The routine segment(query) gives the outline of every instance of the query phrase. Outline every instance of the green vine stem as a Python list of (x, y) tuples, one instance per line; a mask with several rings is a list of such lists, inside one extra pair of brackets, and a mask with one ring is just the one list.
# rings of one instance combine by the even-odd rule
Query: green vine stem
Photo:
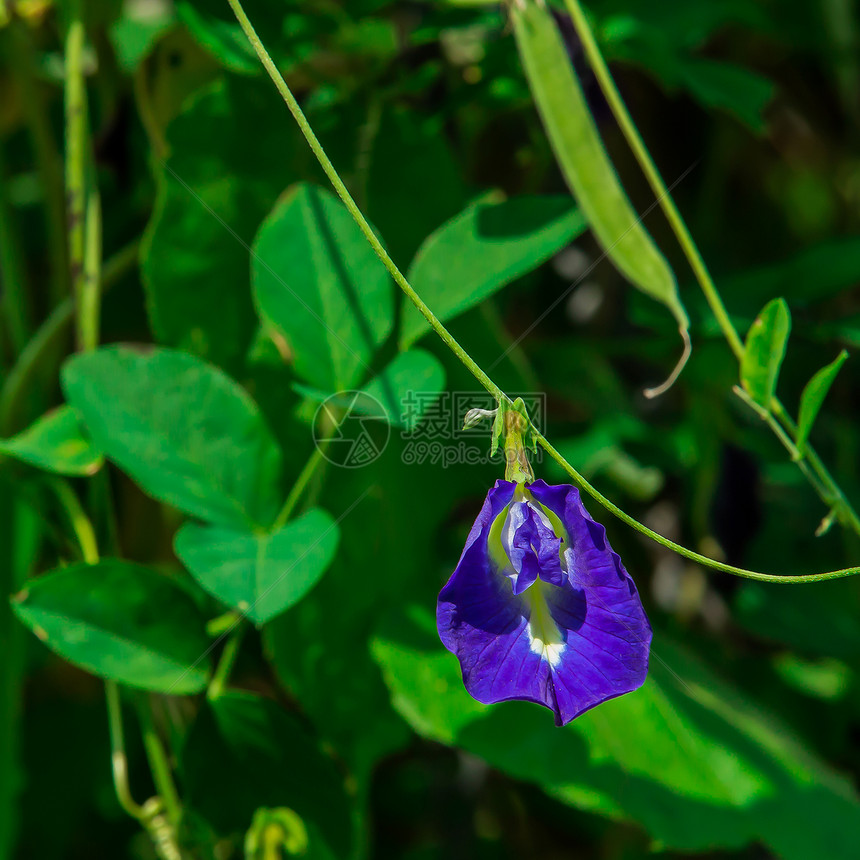
[(218, 663), (207, 690), (207, 697), (211, 702), (220, 697), (223, 693), (229, 680), (230, 675), (238, 657), (245, 631), (245, 626), (241, 617), (232, 626)]
[(67, 517), (78, 542), (83, 560), (88, 564), (96, 564), (99, 560), (99, 552), (94, 528), (86, 514), (77, 495), (67, 480), (60, 478), (53, 478), (50, 483)]
[(802, 459), (800, 451), (792, 439), (779, 423), (771, 412), (757, 404), (741, 386), (735, 385), (732, 389), (733, 393), (742, 401), (766, 423), (783, 446), (793, 461), (797, 462), (806, 477), (822, 498), (831, 504), (835, 504), (835, 500), (829, 495), (827, 488), (821, 484), (816, 474), (810, 469), (808, 464)]
[(146, 819), (145, 809), (134, 801), (129, 785), (127, 756), (126, 756), (119, 689), (115, 681), (105, 681), (105, 689), (109, 723), (109, 731), (111, 743), (111, 752), (112, 770), (116, 796), (122, 808), (128, 815), (141, 821)]
[[(619, 92), (600, 50), (579, 0), (565, 0), (568, 12), (594, 74), (616, 120), (676, 237), (722, 332), (738, 362), (743, 359), (744, 345), (728, 313), (698, 248), (643, 141)], [(824, 502), (832, 507), (840, 521), (860, 535), (860, 518), (813, 449), (808, 445), (805, 457), (794, 458)], [(775, 398), (770, 409), (792, 442), (796, 442), (796, 426), (781, 403)], [(802, 468), (805, 458), (812, 470)], [(767, 422), (775, 432), (775, 423)]]
[(168, 820), (175, 833), (182, 819), (182, 804), (174, 782), (170, 765), (152, 716), (151, 704), (145, 696), (139, 696), (138, 701), (138, 713), (144, 745), (157, 793), (163, 803)]
[[(511, 404), (511, 400), (474, 361), (437, 318), (414, 290), (389, 256), (355, 203), (315, 135), (294, 96), (263, 45), (238, 0), (228, 0), (236, 18), (297, 123), (302, 133), (338, 195), (394, 280), (444, 342), (482, 386), (497, 400)], [(797, 576), (766, 574), (729, 565), (695, 552), (662, 536), (636, 520), (604, 496), (578, 473), (538, 430), (533, 427), (535, 439), (578, 485), (607, 510), (630, 527), (676, 553), (709, 568), (751, 579), (767, 582), (800, 584), (830, 580), (860, 573), (860, 567)]]
[(65, 48), (66, 190), (70, 280), (76, 309), (76, 343), (81, 350), (94, 349), (98, 341), (99, 313), (99, 290), (97, 264), (100, 244), (100, 210), (95, 182), (88, 180), (88, 168), (91, 158), (88, 124), (86, 90), (83, 65), (85, 38), (82, 0), (70, 0), (70, 15)]
[(293, 485), (271, 529), (273, 533), (284, 527), (292, 514), (304, 491), (317, 469), (325, 461), (325, 453), (331, 442), (331, 437), (326, 437), (317, 445)]
[[(176, 837), (182, 810), (167, 758), (154, 725), (149, 700), (138, 699), (138, 710), (144, 744), (158, 795), (141, 806), (134, 801), (128, 783), (128, 769), (124, 743), (119, 688), (115, 681), (105, 680), (105, 687), (111, 743), (111, 767), (116, 795), (122, 809), (140, 822), (150, 836), (157, 854), (164, 860), (181, 860), (182, 856)], [(99, 554), (95, 530), (80, 501), (69, 482), (61, 478), (55, 478), (50, 482), (70, 522), (84, 560), (88, 564), (98, 564)]]

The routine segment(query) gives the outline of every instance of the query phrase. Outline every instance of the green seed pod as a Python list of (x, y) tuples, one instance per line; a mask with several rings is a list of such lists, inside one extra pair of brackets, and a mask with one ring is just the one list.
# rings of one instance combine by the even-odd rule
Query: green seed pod
[(674, 372), (664, 385), (646, 392), (646, 396), (657, 396), (674, 381), (689, 356), (689, 320), (679, 298), (673, 273), (633, 209), (610, 162), (552, 15), (540, 0), (514, 0), (512, 11), (513, 28), (528, 83), (557, 161), (568, 184), (602, 247), (619, 272), (638, 289), (665, 305), (676, 318), (685, 346), (684, 353)]

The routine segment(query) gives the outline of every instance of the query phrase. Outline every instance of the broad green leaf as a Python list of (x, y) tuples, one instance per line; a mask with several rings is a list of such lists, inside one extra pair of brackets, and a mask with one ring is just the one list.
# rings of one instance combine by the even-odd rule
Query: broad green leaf
[(780, 368), (784, 358), (791, 325), (790, 312), (784, 299), (778, 298), (768, 303), (753, 323), (747, 335), (740, 371), (741, 379), (744, 388), (758, 405), (768, 410), (775, 394)]
[(660, 639), (647, 683), (637, 692), (609, 701), (576, 719), (564, 729), (555, 728), (547, 711), (523, 702), (484, 707), (470, 698), (463, 687), (456, 658), (444, 651), (436, 640), (432, 619), (406, 624), (400, 611), (400, 621), (386, 626), (373, 642), (373, 651), (391, 690), (394, 706), (421, 735), (466, 749), (509, 775), (538, 784), (554, 798), (579, 808), (640, 823), (655, 841), (672, 850), (695, 851), (716, 847), (737, 848), (759, 839), (785, 860), (806, 860), (824, 851), (829, 858), (852, 859), (860, 833), (860, 800), (848, 782), (824, 766), (776, 719), (757, 710), (746, 697), (719, 680), (683, 650)]
[(797, 448), (801, 455), (805, 454), (806, 445), (810, 431), (825, 399), (842, 365), (848, 357), (848, 352), (843, 349), (837, 358), (814, 375), (804, 388), (801, 397), (797, 429)]
[(99, 676), (138, 688), (177, 695), (197, 692), (205, 687), (210, 670), (205, 657), (209, 644), (204, 627), (204, 621), (192, 598), (171, 579), (148, 568), (115, 559), (106, 559), (94, 565), (76, 564), (35, 579), (13, 598), (13, 608), (19, 619), (53, 651), (70, 662)]
[(424, 414), (438, 399), (445, 385), (445, 371), (438, 359), (430, 353), (417, 349), (411, 349), (396, 356), (388, 366), (361, 390), (380, 403), (391, 424), (411, 430), (420, 423)]
[(63, 406), (49, 412), (36, 421), (32, 426), (10, 439), (0, 439), (0, 453), (45, 470), (65, 475), (92, 475), (101, 467), (103, 460), (100, 453), (83, 433), (78, 418), (73, 409)]
[(168, 159), (157, 163), (157, 199), (141, 250), (141, 267), (151, 325), (159, 342), (189, 350), (219, 365), (235, 370), (241, 365), (257, 325), (250, 288), (248, 244), (277, 195), (307, 162), (304, 145), (299, 149), (297, 131), (268, 80), (227, 79), (191, 101), (167, 129)]
[[(586, 221), (568, 196), (523, 196), (499, 203), (475, 203), (438, 229), (424, 241), (409, 270), (409, 279), (416, 291), (441, 321), (448, 320), (475, 306), (504, 286), (540, 265), (584, 230)], [(431, 328), (413, 305), (405, 305), (400, 340), (402, 346), (409, 346)]]
[(180, 529), (175, 540), (175, 552), (195, 578), (205, 589), (227, 605), (245, 613), (257, 624), (265, 623), (298, 602), (314, 586), (330, 565), (338, 545), (339, 533), (337, 525), (324, 510), (312, 509), (273, 534), (258, 534), (236, 531), (219, 527), (187, 523)]
[(289, 190), (263, 224), (255, 240), (252, 273), (256, 300), (263, 320), (275, 328), (288, 342), (297, 374), (313, 385), (330, 392), (349, 388), (367, 374), (369, 358), (391, 331), (393, 320), (392, 286), (387, 272), (345, 208), (330, 192), (309, 184), (301, 184)]
[(243, 832), (250, 827), (255, 811), (260, 807), (289, 807), (324, 837), (335, 857), (350, 857), (350, 806), (342, 777), (330, 758), (323, 754), (314, 738), (309, 735), (303, 722), (271, 701), (248, 693), (228, 692), (205, 704), (199, 713), (182, 750), (181, 770), (190, 806), (205, 817), (219, 834)]
[(513, 27), (527, 79), (557, 161), (592, 230), (611, 261), (631, 284), (667, 307), (674, 316), (685, 339), (689, 324), (687, 314), (680, 300), (672, 270), (646, 231), (626, 195), (612, 166), (586, 102), (584, 94), (550, 10), (535, 0), (515, 5), (512, 12)]
[(111, 346), (70, 358), (62, 369), (62, 384), (67, 400), (78, 411), (97, 448), (130, 475), (147, 493), (192, 515), (222, 525), (244, 527), (270, 523), (278, 506), (281, 454), (255, 403), (238, 384), (214, 367), (186, 353), (160, 348), (135, 349), (121, 346)]
[(434, 229), (461, 210), (467, 199), (461, 169), (449, 146), (439, 118), (427, 119), (420, 112), (393, 106), (383, 111), (374, 139), (367, 175), (367, 214), (385, 239), (386, 245), (397, 265), (404, 271), (421, 243)]

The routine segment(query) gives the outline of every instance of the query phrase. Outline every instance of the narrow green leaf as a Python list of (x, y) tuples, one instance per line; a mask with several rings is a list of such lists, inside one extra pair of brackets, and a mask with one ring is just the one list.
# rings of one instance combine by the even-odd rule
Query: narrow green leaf
[(411, 430), (420, 422), (424, 414), (438, 399), (445, 385), (445, 371), (438, 359), (424, 350), (412, 349), (397, 355), (387, 367), (361, 390), (380, 402), (392, 425)]
[(255, 534), (186, 522), (175, 538), (175, 552), (198, 582), (210, 593), (227, 605), (247, 614), (255, 623), (262, 624), (277, 616), (304, 597), (323, 575), (334, 557), (339, 538), (339, 528), (327, 512), (314, 508), (273, 534)]
[(96, 447), (131, 476), (147, 493), (192, 515), (223, 525), (243, 527), (271, 523), (279, 502), (278, 481), (282, 456), (255, 403), (237, 383), (214, 367), (186, 353), (160, 348), (142, 350), (112, 345), (68, 360), (62, 369), (62, 384), (68, 402), (80, 413)]
[(742, 385), (755, 402), (767, 410), (775, 394), (778, 377), (785, 353), (791, 326), (790, 312), (784, 298), (778, 298), (769, 302), (761, 312), (752, 325), (747, 335), (740, 371)]
[(817, 372), (805, 386), (801, 395), (796, 444), (801, 456), (805, 454), (808, 437), (815, 420), (828, 393), (842, 365), (848, 357), (848, 351), (842, 350), (838, 357), (832, 362)]
[(527, 0), (512, 6), (514, 31), (527, 79), (554, 153), (568, 184), (596, 237), (617, 269), (637, 288), (663, 304), (672, 312), (685, 339), (689, 326), (687, 314), (679, 298), (673, 273), (634, 211), (614, 171), (586, 102), (582, 87), (575, 74), (560, 34), (549, 9), (535, 0)]
[(13, 608), (19, 619), (53, 651), (70, 662), (99, 676), (138, 688), (177, 695), (198, 692), (207, 684), (209, 666), (204, 657), (209, 645), (203, 619), (191, 597), (171, 579), (148, 568), (115, 559), (106, 559), (94, 565), (76, 564), (35, 579), (12, 599)]
[[(475, 306), (506, 285), (537, 267), (566, 245), (586, 228), (585, 219), (566, 196), (523, 196), (499, 203), (478, 203), (472, 205), (431, 234), (421, 246), (409, 270), (409, 279), (416, 291), (443, 322)], [(400, 340), (402, 346), (409, 346), (431, 328), (424, 318), (410, 303), (404, 309)]]
[(0, 439), (0, 453), (53, 473), (73, 476), (94, 474), (103, 464), (102, 456), (82, 431), (78, 417), (70, 406), (62, 406), (47, 413), (21, 433), (9, 439)]
[(332, 391), (348, 389), (366, 375), (372, 354), (390, 332), (393, 324), (392, 290), (389, 275), (342, 204), (330, 193), (310, 184), (299, 184), (286, 193), (263, 224), (255, 240), (252, 276), (255, 295), (261, 317), (283, 336), (290, 347), (296, 372), (313, 386)]

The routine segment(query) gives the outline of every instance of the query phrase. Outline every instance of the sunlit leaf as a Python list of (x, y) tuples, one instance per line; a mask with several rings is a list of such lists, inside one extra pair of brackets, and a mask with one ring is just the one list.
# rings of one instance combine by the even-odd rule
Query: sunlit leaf
[(138, 482), (147, 493), (190, 514), (218, 524), (243, 527), (270, 522), (277, 508), (281, 454), (254, 402), (240, 386), (216, 368), (186, 353), (159, 348), (136, 349), (114, 345), (70, 358), (62, 369), (62, 385), (68, 401), (78, 411), (97, 448)]
[(325, 511), (314, 508), (272, 534), (240, 532), (220, 527), (186, 523), (175, 537), (176, 553), (199, 583), (208, 591), (227, 605), (245, 613), (254, 622), (260, 624), (270, 620), (300, 600), (316, 583), (332, 562), (340, 534), (337, 525)]

